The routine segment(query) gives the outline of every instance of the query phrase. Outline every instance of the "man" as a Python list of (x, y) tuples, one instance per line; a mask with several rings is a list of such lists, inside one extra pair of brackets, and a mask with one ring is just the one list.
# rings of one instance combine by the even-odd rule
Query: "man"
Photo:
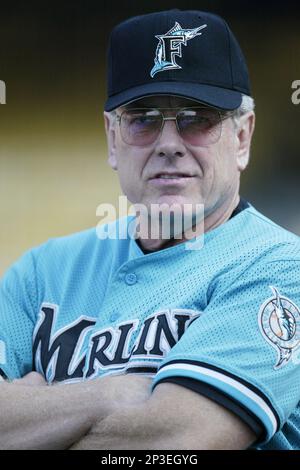
[[(108, 99), (104, 108), (110, 166), (118, 172), (123, 192), (137, 209), (136, 217), (123, 218), (107, 226), (51, 241), (29, 252), (11, 268), (2, 280), (0, 298), (1, 373), (4, 380), (0, 386), (0, 444), (2, 448), (143, 449), (244, 449), (250, 447), (265, 449), (291, 449), (300, 447), (299, 391), (300, 299), (299, 285), (300, 245), (298, 237), (280, 228), (239, 197), (240, 174), (247, 167), (254, 124), (253, 107), (246, 64), (236, 39), (223, 19), (205, 12), (172, 10), (133, 18), (116, 27), (111, 35), (108, 70)], [(164, 238), (163, 228), (168, 208), (175, 208), (169, 220), (170, 237)], [(180, 232), (176, 221), (185, 219), (185, 207), (192, 208), (188, 223)], [(110, 233), (119, 233), (117, 239), (104, 236)], [(202, 204), (204, 208), (204, 223), (200, 218)], [(136, 221), (133, 232), (128, 228)]]

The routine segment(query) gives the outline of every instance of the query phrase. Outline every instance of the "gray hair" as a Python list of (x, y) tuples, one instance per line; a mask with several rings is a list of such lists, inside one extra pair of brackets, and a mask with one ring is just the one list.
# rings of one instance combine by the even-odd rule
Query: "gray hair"
[(236, 109), (233, 113), (232, 118), (236, 126), (238, 123), (238, 121), (240, 117), (249, 112), (253, 111), (255, 107), (255, 103), (253, 98), (250, 96), (243, 94), (242, 97), (242, 102), (239, 108)]

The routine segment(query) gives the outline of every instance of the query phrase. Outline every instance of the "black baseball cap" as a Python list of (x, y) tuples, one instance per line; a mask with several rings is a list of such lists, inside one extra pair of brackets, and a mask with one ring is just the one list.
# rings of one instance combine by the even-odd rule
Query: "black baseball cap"
[(131, 18), (119, 24), (112, 31), (108, 51), (108, 96), (104, 110), (109, 111), (138, 99), (154, 95), (173, 95), (192, 99), (225, 110), (232, 110), (241, 106), (242, 94), (251, 95), (247, 66), (239, 44), (225, 21), (217, 15), (200, 11), (183, 11), (174, 9), (144, 15)]

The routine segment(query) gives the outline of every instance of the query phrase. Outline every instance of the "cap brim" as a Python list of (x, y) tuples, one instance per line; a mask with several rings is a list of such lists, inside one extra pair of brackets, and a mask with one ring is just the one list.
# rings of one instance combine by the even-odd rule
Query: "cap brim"
[(146, 84), (129, 89), (109, 97), (105, 104), (105, 111), (111, 111), (119, 107), (135, 100), (154, 95), (173, 95), (190, 99), (218, 108), (226, 110), (233, 110), (239, 107), (242, 101), (242, 96), (241, 92), (224, 88), (217, 87), (204, 84), (193, 83), (165, 82), (155, 82)]

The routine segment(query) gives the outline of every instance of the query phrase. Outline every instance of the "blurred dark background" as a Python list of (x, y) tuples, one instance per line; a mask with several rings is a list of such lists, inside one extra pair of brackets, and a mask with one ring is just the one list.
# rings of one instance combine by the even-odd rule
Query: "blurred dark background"
[(300, 234), (299, 203), (300, 189), (298, 180), (300, 172), (299, 146), (300, 140), (300, 105), (294, 105), (291, 100), (293, 80), (300, 80), (300, 16), (298, 2), (240, 1), (227, 0), (195, 1), (140, 0), (123, 2), (81, 0), (77, 1), (0, 2), (0, 79), (6, 82), (6, 105), (0, 105), (0, 203), (1, 231), (0, 273), (27, 248), (52, 237), (83, 229), (97, 224), (96, 208), (102, 201), (117, 204), (120, 191), (116, 175), (106, 164), (106, 148), (103, 128), (102, 111), (105, 98), (105, 58), (109, 32), (114, 25), (130, 16), (172, 8), (208, 10), (225, 17), (238, 39), (247, 59), (256, 106), (257, 122), (250, 165), (242, 180), (242, 194), (260, 210), (288, 229)]

